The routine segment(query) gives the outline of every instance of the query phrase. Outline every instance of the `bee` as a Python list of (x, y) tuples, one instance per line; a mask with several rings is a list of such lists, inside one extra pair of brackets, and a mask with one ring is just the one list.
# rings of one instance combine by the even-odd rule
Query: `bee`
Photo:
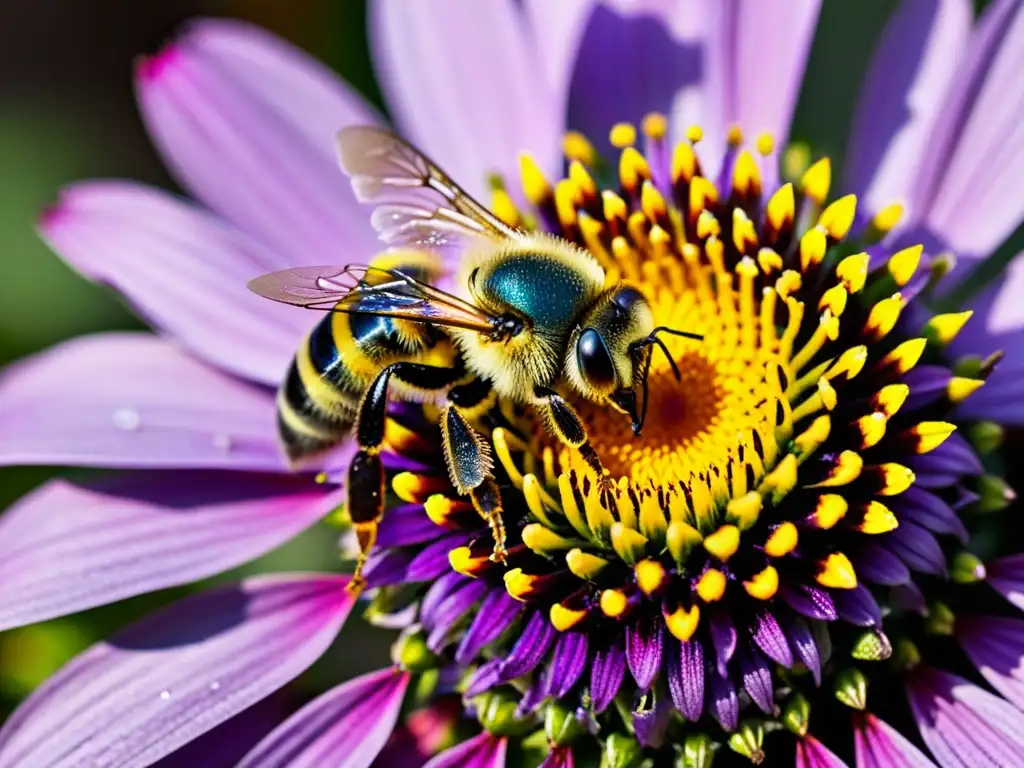
[[(488, 443), (470, 424), (498, 399), (533, 407), (550, 433), (582, 456), (607, 491), (611, 485), (579, 415), (563, 394), (566, 388), (629, 416), (635, 434), (641, 433), (646, 413), (647, 380), (654, 346), (660, 346), (678, 377), (676, 366), (659, 336), (662, 332), (698, 338), (695, 334), (655, 326), (652, 308), (640, 290), (623, 282), (608, 284), (604, 270), (589, 252), (559, 237), (511, 228), (464, 191), (435, 164), (400, 138), (377, 128), (350, 127), (338, 133), (340, 161), (360, 201), (377, 204), (370, 221), (391, 248), (368, 265), (304, 267), (264, 275), (250, 282), (249, 288), (268, 299), (328, 312), (300, 347), (277, 396), (278, 428), (285, 452), (296, 464), (336, 446), (353, 428), (358, 447), (348, 469), (348, 507), (361, 552), (353, 581), (357, 589), (383, 513), (385, 490), (381, 457), (389, 393), (404, 399), (443, 399), (440, 423), (444, 457), (455, 489), (469, 499), (494, 534), (494, 559), (503, 562), (506, 554), (501, 495), (494, 479)], [(462, 270), (448, 291), (436, 254), (450, 247), (459, 249)]]

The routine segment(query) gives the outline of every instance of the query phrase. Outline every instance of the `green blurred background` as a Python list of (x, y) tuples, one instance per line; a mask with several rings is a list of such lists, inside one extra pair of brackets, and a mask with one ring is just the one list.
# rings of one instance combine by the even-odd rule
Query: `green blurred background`
[[(1, 365), (73, 336), (105, 329), (141, 327), (115, 295), (76, 276), (41, 243), (33, 231), (36, 214), (67, 182), (90, 177), (127, 177), (174, 188), (146, 136), (134, 107), (131, 83), (132, 60), (137, 54), (155, 52), (183, 20), (202, 14), (250, 19), (280, 34), (329, 63), (371, 99), (380, 103), (365, 40), (366, 3), (356, 0), (20, 0), (0, 1), (0, 361)], [(861, 75), (882, 26), (896, 0), (824, 1), (822, 16), (792, 137), (810, 144), (816, 155), (829, 154), (840, 164)], [(138, 615), (189, 591), (179, 588), (34, 627), (0, 634), (0, 718), (45, 677), (78, 651)], [(224, 579), (266, 570), (332, 568), (336, 562), (335, 532), (323, 526)], [(343, 640), (348, 653), (325, 658), (299, 684), (318, 688), (381, 660), (383, 643), (370, 641), (352, 621)], [(52, 470), (0, 470), (0, 509), (51, 474)]]

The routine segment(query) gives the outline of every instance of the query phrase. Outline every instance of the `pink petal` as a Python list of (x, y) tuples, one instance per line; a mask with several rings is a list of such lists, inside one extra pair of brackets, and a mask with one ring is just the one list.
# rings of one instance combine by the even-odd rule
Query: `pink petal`
[(933, 768), (934, 764), (905, 737), (885, 722), (868, 713), (862, 714), (854, 715), (854, 729), (856, 764), (857, 768)]
[(25, 497), (0, 518), (0, 630), (41, 621), (156, 590), (200, 580), (249, 561), (290, 539), (326, 513), (331, 500), (308, 479), (247, 473), (141, 472), (105, 477), (82, 485), (56, 479)]
[(967, 655), (984, 678), (1004, 697), (1020, 709), (1024, 710), (1024, 620), (991, 616), (958, 616), (956, 623), (956, 636)]
[(148, 334), (110, 333), (74, 339), (10, 367), (0, 375), (0, 464), (39, 464), (108, 467), (212, 468), (279, 471), (285, 468), (277, 442), (272, 394), (224, 375), (189, 357), (165, 340)]
[(846, 763), (811, 735), (807, 735), (797, 739), (795, 768), (846, 768)]
[(866, 210), (876, 211), (895, 200), (907, 200), (951, 79), (962, 61), (950, 51), (963, 51), (970, 33), (973, 13), (970, 0), (903, 0), (888, 22), (873, 57), (860, 94), (851, 135), (845, 189), (859, 195)]
[(133, 625), (75, 658), (25, 701), (0, 731), (0, 765), (91, 765), (146, 766), (272, 693), (306, 669), (329, 647), (354, 603), (346, 591), (347, 577), (291, 574), (253, 578), (239, 584), (191, 596)]
[(100, 181), (74, 185), (64, 190), (57, 205), (48, 211), (41, 223), (42, 234), (59, 254), (89, 278), (112, 285), (122, 292), (149, 322), (166, 331), (215, 366), (250, 379), (277, 386), (301, 340), (317, 320), (315, 314), (270, 302), (247, 290), (246, 282), (263, 274), (289, 267), (290, 263), (214, 217), (167, 193), (132, 183)]
[(183, 184), (206, 204), (277, 251), (291, 265), (365, 260), (377, 247), (366, 210), (356, 203), (348, 182), (336, 164), (335, 133), (345, 125), (378, 123), (378, 118), (361, 97), (318, 62), (277, 37), (248, 24), (230, 21), (204, 21), (191, 24), (185, 33), (154, 58), (144, 61), (137, 71), (137, 90), (142, 114), (157, 145)]
[(427, 154), (469, 192), (487, 201), (487, 175), (502, 173), (511, 186), (518, 186), (518, 154), (524, 150), (532, 152), (542, 168), (551, 173), (560, 169), (561, 134), (564, 126), (563, 104), (557, 101), (527, 29), (527, 23), (514, 0), (436, 0), (430, 3), (409, 3), (404, 0), (375, 0), (371, 5), (371, 40), (379, 78), (402, 133)]
[(428, 762), (423, 768), (504, 768), (507, 743), (507, 738), (498, 738), (486, 731), (441, 753)]
[(356, 678), (322, 695), (296, 713), (255, 747), (239, 764), (239, 768), (299, 768), (342, 764), (348, 768), (368, 768), (383, 747), (394, 727), (410, 677), (408, 673), (387, 669)]
[(1020, 77), (1024, 47), (1024, 5), (1018, 0), (996, 0), (986, 9), (965, 53), (955, 57), (958, 71), (928, 142), (928, 148), (918, 179), (915, 201), (928, 228), (942, 238), (946, 247), (961, 255), (983, 257), (992, 252), (1018, 225), (1024, 213), (1024, 200), (1019, 193), (1019, 180), (1024, 173), (1024, 123), (1019, 118), (1024, 105), (1024, 78)]
[(989, 584), (1015, 606), (1024, 611), (1024, 553), (1001, 558), (986, 564), (986, 579)]
[(907, 679), (907, 689), (912, 711), (923, 740), (941, 765), (1024, 765), (1024, 716), (1006, 701), (987, 692), (960, 677), (936, 669), (919, 667)]

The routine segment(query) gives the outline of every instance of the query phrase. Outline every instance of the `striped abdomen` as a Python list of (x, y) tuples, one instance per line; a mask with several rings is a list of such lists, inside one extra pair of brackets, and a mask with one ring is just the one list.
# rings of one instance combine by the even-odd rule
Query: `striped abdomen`
[(393, 361), (417, 356), (424, 348), (424, 339), (403, 337), (389, 318), (354, 314), (332, 313), (324, 317), (312, 331), (295, 356), (277, 398), (277, 419), (279, 433), (287, 455), (293, 461), (322, 452), (332, 447), (347, 435), (353, 423), (361, 396), (381, 368)]

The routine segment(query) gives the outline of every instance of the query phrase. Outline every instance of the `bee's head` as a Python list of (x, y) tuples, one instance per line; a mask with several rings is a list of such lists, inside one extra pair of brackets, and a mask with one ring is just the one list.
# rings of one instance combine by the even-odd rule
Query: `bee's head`
[(673, 360), (657, 336), (661, 331), (700, 339), (697, 335), (654, 326), (653, 311), (641, 291), (627, 285), (622, 285), (605, 292), (587, 313), (571, 337), (566, 363), (567, 378), (581, 395), (598, 402), (604, 402), (630, 417), (634, 434), (641, 434), (646, 413), (647, 381), (654, 345), (662, 346), (678, 378), (679, 373)]

